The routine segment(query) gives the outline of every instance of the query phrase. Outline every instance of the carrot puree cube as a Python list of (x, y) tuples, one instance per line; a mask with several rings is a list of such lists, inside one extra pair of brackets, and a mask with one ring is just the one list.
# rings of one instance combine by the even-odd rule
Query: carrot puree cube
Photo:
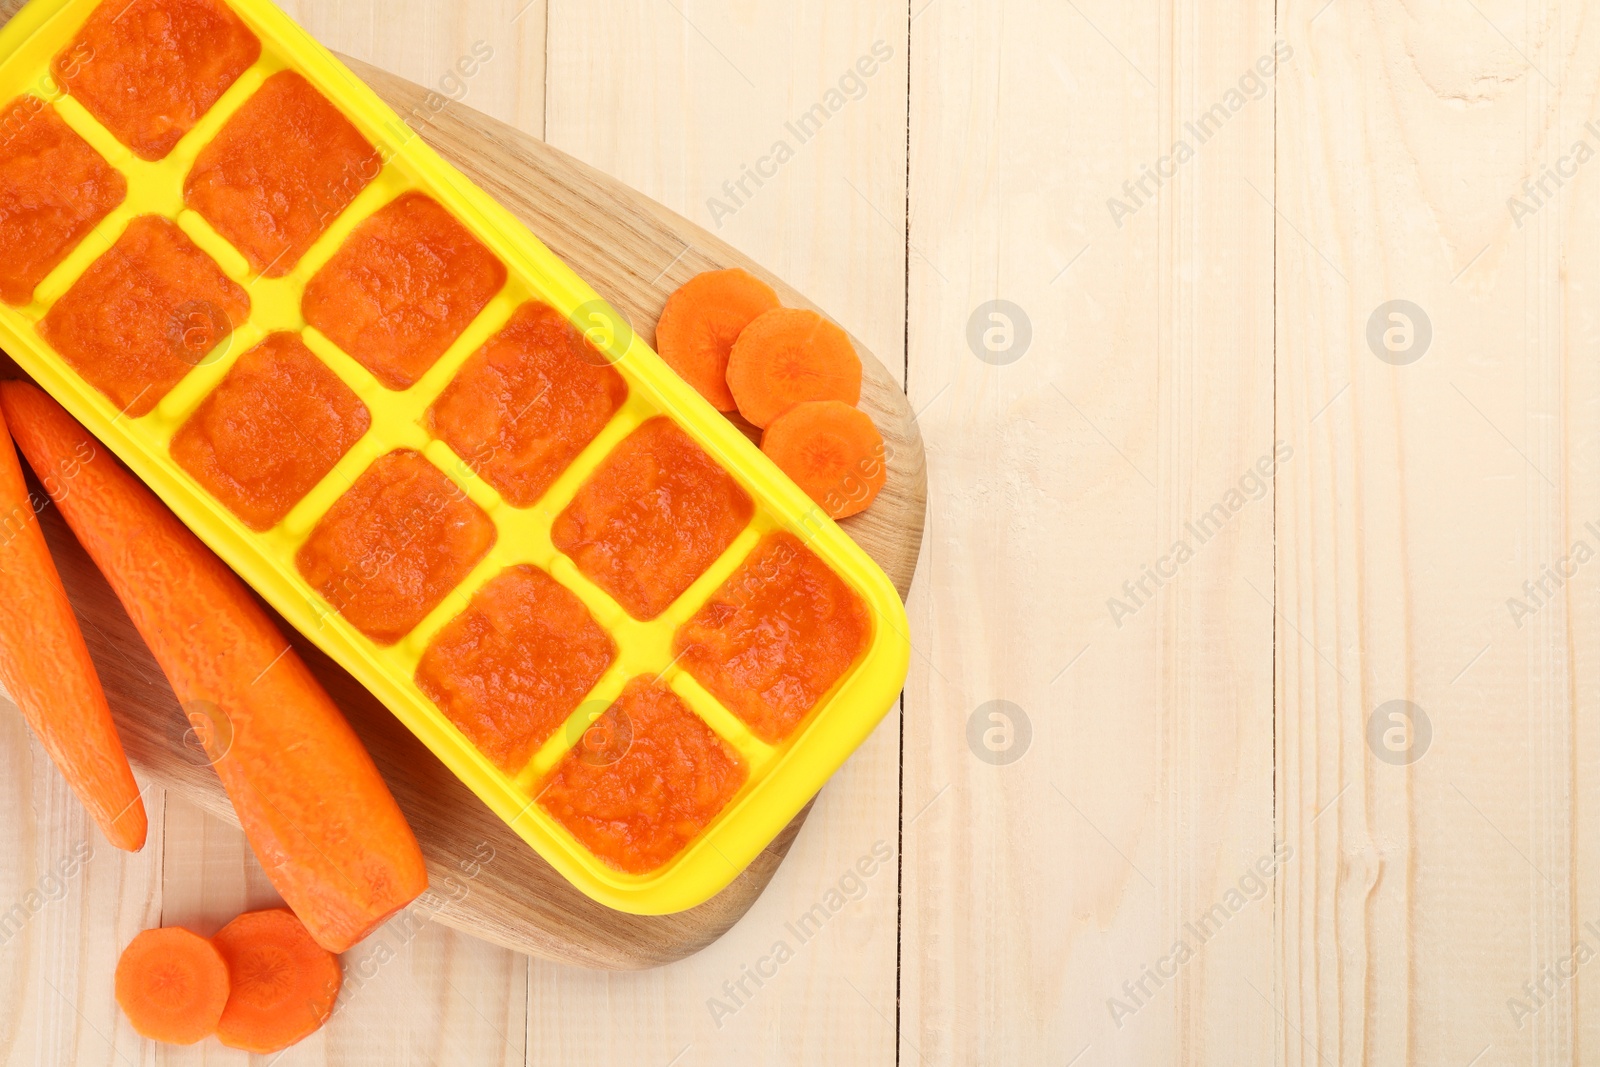
[(305, 319), (392, 389), (408, 389), (434, 364), (506, 282), (506, 267), (437, 202), (421, 193), (405, 193), (361, 223), (306, 287), (301, 304)]
[(497, 532), (492, 520), (449, 479), (415, 450), (397, 449), (375, 461), (321, 519), (295, 557), (300, 574), (356, 628), (381, 644), (393, 644), (415, 628), (465, 577), (494, 544)]
[(146, 415), (195, 366), (249, 317), (249, 295), (226, 275), (173, 221), (149, 214), (134, 219), (111, 248), (101, 255), (52, 307), (36, 327), (47, 342), (90, 383), (131, 416)]
[(203, 148), (185, 181), (184, 200), (244, 255), (253, 269), (270, 278), (286, 275), (333, 221), (381, 170), (381, 157), (343, 114), (296, 72), (284, 71), (270, 77)]
[(372, 417), (357, 395), (317, 358), (294, 333), (274, 333), (239, 358), (223, 380), (176, 433), (169, 448), (174, 460), (252, 529), (267, 530), (279, 523), (367, 431)]
[(754, 504), (744, 490), (669, 418), (657, 416), (633, 431), (600, 465), (553, 524), (552, 537), (556, 547), (573, 559), (579, 569), (635, 617), (645, 621), (657, 617), (721, 555), (751, 519)]
[(260, 41), (228, 7), (214, 0), (107, 0), (94, 10), (72, 41), (57, 55), (52, 68), (59, 81), (103, 126), (144, 160), (162, 160), (260, 54)]
[(758, 737), (770, 743), (782, 742), (854, 663), (867, 643), (871, 628), (867, 606), (828, 566), (791, 534), (782, 532), (767, 536), (710, 599), (675, 635), (674, 650), (684, 668), (751, 728)]
[(515, 507), (532, 506), (608, 422), (627, 397), (627, 384), (603, 356), (557, 310), (534, 300), (521, 306), (506, 326), (469, 359), (427, 413), (427, 428), (448, 444)]
[(69, 254), (82, 238), (126, 197), (126, 180), (61, 118), (53, 106), (26, 94), (8, 104), (0, 121), (0, 299), (15, 306), (30, 303), (36, 285)]
[(645, 676), (632, 680), (617, 701), (592, 724), (577, 747), (558, 764), (539, 795), (540, 804), (599, 858), (623, 872), (638, 874), (659, 868), (680, 853), (734, 798), (749, 774), (738, 754), (691, 711), (673, 691)]
[(467, 610), (447, 624), (430, 644), (416, 671), (416, 683), (487, 757), (508, 774), (515, 774), (570, 715), (615, 659), (616, 645), (574, 594), (536, 566), (521, 565), (507, 568), (475, 594)]

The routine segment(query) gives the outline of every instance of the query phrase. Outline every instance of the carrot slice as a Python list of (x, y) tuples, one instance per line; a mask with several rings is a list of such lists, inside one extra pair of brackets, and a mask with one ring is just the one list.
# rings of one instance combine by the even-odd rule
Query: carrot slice
[[(137, 785), (116, 729), (101, 685), (45, 541), (5, 421), (0, 416), (0, 605), (0, 681), (22, 712), (48, 754), (108, 840), (118, 848), (135, 852), (146, 842), (147, 818)], [(62, 469), (43, 472), (46, 482), (70, 481), (82, 456), (74, 456)]]
[(180, 1045), (191, 1045), (215, 1033), (230, 992), (229, 973), (222, 956), (210, 941), (180, 926), (142, 931), (126, 946), (115, 969), (115, 998), (136, 1032), (149, 1039)]
[(748, 325), (734, 344), (727, 367), (727, 383), (740, 413), (751, 423), (761, 428), (798, 402), (835, 399), (853, 406), (859, 401), (862, 375), (861, 361), (844, 331), (814, 312), (801, 309), (780, 308), (763, 313)]
[(265, 1055), (285, 1049), (319, 1029), (330, 1017), (342, 983), (340, 963), (334, 955), (318, 945), (296, 916), (283, 908), (245, 913), (223, 927), (212, 940), (227, 966), (232, 988), (217, 1027), (218, 1038), (224, 1046)]
[(113, 588), (186, 709), (214, 719), (202, 740), (267, 876), (321, 945), (335, 952), (348, 949), (428, 886), (424, 862), (414, 835), (363, 745), (331, 700), (240, 580), (51, 398), (29, 383), (0, 382), (0, 403), (22, 450), (36, 471), (55, 469), (70, 457), (83, 457), (68, 490), (55, 498), (65, 518)]
[(871, 504), (886, 481), (885, 443), (868, 415), (841, 401), (802, 401), (774, 419), (762, 434), (761, 450), (835, 520), (859, 513)]
[(667, 300), (656, 328), (657, 350), (664, 360), (719, 411), (730, 412), (737, 407), (726, 380), (730, 351), (743, 330), (758, 316), (781, 305), (773, 288), (740, 268), (702, 272), (677, 289)]

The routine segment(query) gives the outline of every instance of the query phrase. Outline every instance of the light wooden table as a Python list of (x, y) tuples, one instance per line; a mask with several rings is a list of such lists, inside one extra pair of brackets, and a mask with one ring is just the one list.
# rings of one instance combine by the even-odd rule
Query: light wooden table
[[(1600, 890), (1592, 833), (1600, 807), (1600, 644), (1600, 186), (1600, 27), (1593, 4), (1480, 0), (1173, 0), (791, 0), (295, 0), (287, 6), (321, 39), (534, 132), (715, 230), (805, 290), (904, 374), (929, 449), (930, 527), (911, 608), (917, 648), (903, 704), (829, 785), (768, 894), (729, 936), (696, 958), (655, 972), (606, 976), (530, 961), (427, 924), (390, 928), (356, 955), (338, 1020), (279, 1064), (879, 1065), (1414, 1064), (1448, 1067), (1591, 1062), (1600, 1052)], [(28, 921), (0, 942), (0, 1052), (7, 1064), (244, 1063), (217, 1047), (159, 1053), (140, 1043), (112, 1008), (108, 984), (118, 949), (142, 926), (183, 921), (205, 929), (271, 896), (238, 834), (173, 801), (153, 804), (152, 847), (126, 860), (94, 838), (16, 714), (0, 715), (0, 915), (18, 901)], [(803, 944), (787, 925), (842, 885), (853, 899)], [(470, 79), (448, 73), (480, 41), (494, 53)], [(83, 872), (50, 874), (88, 841), (94, 853)], [(893, 856), (863, 880), (849, 872), (874, 852)]]

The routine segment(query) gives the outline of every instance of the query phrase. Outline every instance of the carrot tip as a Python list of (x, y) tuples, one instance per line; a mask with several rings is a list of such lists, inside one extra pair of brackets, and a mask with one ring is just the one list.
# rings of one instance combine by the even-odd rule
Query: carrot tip
[[(29, 412), (16, 410), (18, 403), (44, 397), (36, 388), (9, 380), (0, 387), (0, 541), (0, 599), (7, 607), (0, 615), (0, 678), (47, 753), (111, 844), (132, 852), (143, 846), (147, 831), (146, 813), (102, 687), (44, 535), (13, 444), (12, 428), (20, 442), (33, 427)], [(68, 471), (30, 460), (46, 487), (58, 484)]]

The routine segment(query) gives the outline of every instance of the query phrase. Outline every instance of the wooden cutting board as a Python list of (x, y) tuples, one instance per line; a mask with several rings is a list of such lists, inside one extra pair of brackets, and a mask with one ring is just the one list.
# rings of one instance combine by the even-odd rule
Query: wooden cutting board
[[(420, 904), (438, 921), (517, 951), (594, 968), (629, 969), (665, 964), (692, 954), (718, 938), (749, 909), (780, 865), (809, 810), (809, 805), (729, 887), (706, 904), (676, 915), (643, 917), (612, 911), (580, 894), (497, 818), (357, 682), (279, 620), (368, 746), (420, 839), (435, 889)], [(813, 307), (802, 295), (702, 229), (629, 188), (504, 123), (453, 103), (435, 113), (424, 88), (350, 58), (340, 57), (443, 156), (500, 201), (622, 313), (647, 342), (668, 293), (702, 270), (739, 265), (771, 282), (786, 305)], [(129, 753), (144, 784), (161, 784), (220, 817), (236, 822), (225, 792), (198, 750), (184, 741), (188, 726), (163, 676), (117, 601), (52, 507), (42, 514), (43, 527), (78, 615)], [(923, 446), (910, 409), (895, 377), (856, 340), (865, 370), (861, 404), (883, 433), (889, 457), (887, 486), (870, 510), (841, 524), (883, 568), (905, 598), (921, 544), (926, 490)], [(0, 0), (0, 25), (21, 8), (21, 0)], [(21, 376), (13, 364), (4, 359), (0, 376)]]

